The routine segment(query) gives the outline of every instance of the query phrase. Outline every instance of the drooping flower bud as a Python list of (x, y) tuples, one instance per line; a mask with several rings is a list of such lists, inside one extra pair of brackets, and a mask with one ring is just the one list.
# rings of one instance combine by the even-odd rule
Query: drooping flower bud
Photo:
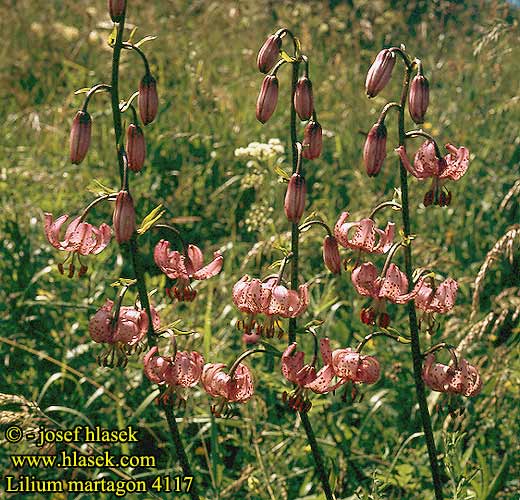
[(125, 11), (126, 4), (126, 0), (108, 0), (108, 8), (111, 18), (113, 22), (120, 22)]
[(388, 49), (385, 49), (379, 52), (374, 62), (370, 68), (367, 75), (365, 84), (366, 92), (369, 97), (375, 97), (387, 84), (391, 77), (392, 71), (396, 61), (396, 57), (394, 52)]
[(128, 166), (131, 170), (136, 172), (141, 170), (144, 164), (146, 152), (146, 147), (144, 135), (141, 128), (137, 124), (131, 123), (127, 129), (126, 140), (126, 150), (128, 162)]
[(272, 115), (276, 107), (278, 98), (278, 78), (274, 75), (268, 75), (263, 79), (261, 90), (258, 97), (256, 107), (256, 118), (262, 123), (267, 122)]
[(341, 274), (341, 260), (337, 241), (335, 237), (330, 235), (327, 235), (324, 240), (323, 245), (323, 259), (326, 266), (332, 273), (337, 274)]
[(294, 98), (294, 106), (299, 118), (303, 121), (309, 120), (311, 118), (314, 107), (313, 106), (313, 99), (312, 84), (309, 78), (303, 76), (299, 78), (296, 86)]
[(113, 217), (113, 224), (115, 235), (117, 242), (121, 244), (130, 240), (136, 228), (135, 215), (135, 211), (132, 198), (128, 191), (122, 189), (117, 195)]
[(156, 81), (150, 73), (147, 73), (142, 79), (139, 86), (138, 106), (141, 119), (144, 125), (147, 125), (155, 119), (158, 109), (158, 96), (157, 92)]
[(322, 150), (322, 128), (318, 121), (311, 120), (306, 124), (304, 131), (304, 136), (302, 144), (303, 151), (302, 156), (307, 159), (314, 159), (318, 158), (321, 154)]
[(422, 75), (418, 74), (413, 79), (411, 83), (409, 95), (409, 112), (412, 119), (415, 123), (420, 124), (424, 122), (424, 118), (429, 104), (429, 84), (427, 79)]
[(380, 171), (386, 156), (386, 148), (387, 130), (384, 122), (377, 122), (371, 129), (367, 136), (367, 138), (364, 146), (363, 157), (364, 162), (367, 173), (370, 177), (376, 176)]
[(297, 224), (304, 212), (306, 196), (306, 186), (304, 177), (298, 173), (294, 173), (289, 181), (284, 204), (285, 213), (289, 221)]
[(273, 34), (269, 36), (261, 48), (258, 54), (257, 59), (257, 63), (259, 71), (265, 74), (269, 72), (273, 67), (278, 60), (281, 47), (282, 41), (281, 37)]
[(90, 115), (85, 111), (80, 110), (76, 114), (73, 120), (70, 136), (70, 159), (73, 164), (78, 164), (82, 162), (85, 157), (89, 147), (91, 138), (91, 129), (92, 123)]

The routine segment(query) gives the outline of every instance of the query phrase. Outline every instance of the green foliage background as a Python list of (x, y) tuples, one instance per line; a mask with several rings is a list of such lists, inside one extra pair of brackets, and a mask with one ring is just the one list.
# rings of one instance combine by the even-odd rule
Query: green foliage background
[[(161, 105), (157, 121), (145, 129), (148, 152), (146, 169), (131, 180), (141, 218), (160, 202), (168, 209), (167, 218), (178, 221), (186, 239), (202, 247), (207, 256), (217, 248), (224, 252), (225, 266), (218, 278), (197, 285), (198, 297), (192, 304), (170, 304), (164, 295), (165, 282), (150, 257), (158, 234), (141, 237), (154, 301), (164, 323), (182, 318), (183, 326), (200, 333), (181, 340), (183, 349), (200, 349), (207, 361), (231, 363), (243, 347), (235, 322), (241, 317), (231, 302), (231, 287), (244, 274), (267, 275), (269, 264), (282, 256), (275, 246), (288, 244), (288, 225), (282, 212), (284, 186), (274, 181), (247, 188), (248, 161), (233, 154), (237, 148), (279, 137), (288, 153), (289, 76), (281, 70), (279, 109), (264, 127), (256, 121), (254, 109), (261, 78), (255, 67), (256, 53), (268, 34), (286, 25), (299, 37), (310, 60), (316, 107), (325, 132), (323, 158), (307, 163), (308, 205), (332, 225), (341, 211), (348, 208), (354, 221), (365, 216), (375, 204), (391, 197), (399, 176), (391, 146), (382, 172), (374, 181), (367, 178), (360, 163), (364, 137), (384, 103), (399, 96), (399, 67), (390, 85), (373, 101), (364, 96), (364, 78), (371, 61), (382, 47), (404, 43), (411, 54), (421, 58), (432, 89), (425, 129), (444, 142), (467, 146), (471, 153), (470, 169), (460, 182), (452, 183), (453, 204), (445, 210), (420, 207), (427, 186), (411, 179), (415, 263), (459, 280), (457, 307), (441, 321), (435, 338), (423, 337), (423, 346), (440, 340), (462, 345), (465, 356), (481, 368), (485, 384), (480, 397), (452, 403), (465, 410), (461, 417), (450, 415), (448, 399), (433, 392), (429, 398), (437, 440), (446, 465), (446, 498), (483, 500), (520, 498), (518, 435), (520, 280), (517, 223), (519, 212), (519, 89), (520, 53), (517, 8), (500, 1), (309, 1), (305, 2), (157, 1), (129, 0), (128, 25), (138, 27), (136, 38), (154, 33), (159, 39), (144, 46), (158, 81)], [(55, 428), (89, 424), (112, 428), (139, 425), (142, 440), (136, 448), (112, 447), (113, 453), (156, 454), (160, 469), (125, 471), (149, 479), (158, 473), (178, 475), (164, 417), (149, 396), (154, 388), (143, 378), (138, 355), (123, 369), (101, 369), (95, 359), (101, 348), (88, 338), (88, 318), (114, 291), (109, 285), (119, 276), (132, 277), (115, 243), (97, 257), (88, 259), (89, 271), (86, 278), (69, 280), (55, 270), (63, 256), (50, 247), (43, 234), (43, 212), (78, 214), (95, 196), (86, 189), (93, 179), (117, 188), (118, 178), (107, 95), (96, 96), (89, 108), (94, 120), (92, 147), (80, 167), (68, 163), (69, 125), (82, 100), (73, 90), (110, 79), (111, 51), (105, 42), (112, 28), (104, 1), (57, 1), (3, 0), (1, 10), (0, 107), (0, 275), (0, 393), (21, 396), (36, 406), (1, 396), (0, 425), (21, 421), (26, 429), (40, 425)], [(252, 357), (258, 394), (227, 421), (210, 417), (208, 397), (197, 388), (177, 416), (199, 484), (209, 499), (319, 499), (321, 492), (302, 427), (281, 401), (282, 390), (289, 390), (275, 365)], [(339, 499), (427, 499), (432, 497), (426, 450), (419, 435), (408, 348), (378, 339), (368, 347), (380, 360), (385, 374), (376, 385), (364, 389), (362, 403), (343, 403), (339, 394), (315, 397), (311, 416)], [(322, 269), (320, 231), (309, 231), (302, 240), (302, 279), (314, 281), (311, 306), (303, 321), (326, 320), (319, 333), (330, 337), (335, 347), (351, 345), (370, 331), (357, 319), (364, 301), (354, 293), (347, 273), (336, 279)], [(121, 96), (133, 93), (144, 70), (135, 55), (124, 53), (121, 68)], [(99, 470), (17, 470), (40, 478), (95, 478)], [(37, 450), (2, 443), (0, 466), (5, 473), (14, 473), (7, 454)], [(273, 209), (255, 230), (248, 231), (257, 204)], [(110, 221), (110, 206), (100, 206), (89, 218), (90, 222)], [(277, 179), (270, 162), (259, 162), (263, 178)], [(392, 309), (395, 327), (406, 330), (402, 309)], [(289, 158), (283, 154), (277, 164), (289, 170)], [(396, 138), (396, 129), (389, 126), (389, 137)], [(313, 342), (302, 338), (308, 352)]]

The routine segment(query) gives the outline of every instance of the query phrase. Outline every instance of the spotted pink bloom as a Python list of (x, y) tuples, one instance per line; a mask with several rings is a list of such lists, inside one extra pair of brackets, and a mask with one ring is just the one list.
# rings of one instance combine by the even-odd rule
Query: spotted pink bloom
[(213, 261), (203, 267), (203, 255), (201, 251), (196, 245), (189, 244), (186, 253), (182, 254), (177, 251), (171, 251), (169, 242), (165, 240), (160, 240), (157, 244), (154, 250), (154, 260), (163, 273), (165, 273), (169, 278), (178, 280), (177, 286), (173, 288), (174, 295), (179, 300), (194, 300), (196, 293), (189, 285), (191, 279), (196, 280), (204, 280), (212, 277), (216, 275), (221, 271), (223, 263), (223, 257), (219, 252), (215, 252)]
[(252, 375), (248, 367), (243, 364), (239, 364), (231, 377), (222, 370), (227, 366), (222, 363), (209, 363), (204, 365), (201, 380), (203, 386), (207, 393), (213, 397), (221, 397), (230, 402), (246, 403), (252, 397), (254, 390)]
[(81, 217), (75, 218), (68, 226), (65, 232), (64, 239), (60, 242), (60, 231), (63, 225), (68, 219), (69, 215), (62, 215), (54, 221), (51, 213), (45, 213), (45, 233), (48, 240), (51, 245), (59, 250), (77, 253), (81, 255), (96, 254), (100, 253), (109, 243), (111, 236), (111, 229), (107, 224), (103, 223), (98, 228), (86, 222), (81, 222)]
[[(282, 285), (278, 285), (278, 277), (271, 277), (263, 281), (256, 279), (251, 279), (247, 274), (233, 286), (233, 301), (239, 310), (248, 314), (248, 318), (245, 322), (240, 321), (237, 326), (249, 335), (253, 332), (259, 334), (263, 332), (269, 337), (274, 336), (276, 318), (294, 318), (305, 312), (309, 301), (307, 284), (301, 285), (298, 290), (289, 290)], [(264, 314), (267, 318), (263, 325), (255, 319), (257, 314)]]
[(154, 260), (163, 273), (172, 279), (178, 278), (188, 280), (190, 279), (201, 280), (207, 279), (214, 276), (220, 272), (223, 264), (223, 260), (222, 256), (219, 252), (215, 252), (213, 261), (207, 265), (203, 267), (203, 255), (201, 251), (197, 246), (190, 244), (186, 254), (182, 254), (177, 251), (171, 251), (169, 242), (165, 240), (160, 240), (157, 244), (154, 250)]
[(285, 350), (281, 359), (281, 370), (284, 377), (291, 382), (301, 387), (312, 382), (316, 377), (316, 370), (313, 365), (305, 364), (304, 366), (304, 352), (302, 351), (295, 352), (297, 345), (296, 343), (291, 343)]
[(454, 280), (449, 278), (442, 282), (434, 291), (430, 284), (424, 281), (415, 298), (415, 303), (417, 308), (427, 313), (439, 313), (444, 314), (451, 310), (454, 306), (455, 301), (458, 288), (458, 283)]
[(443, 179), (459, 180), (466, 172), (468, 168), (469, 158), (469, 151), (464, 146), (457, 148), (450, 144), (446, 144), (446, 148), (449, 153), (443, 158), (438, 158), (436, 154), (434, 142), (427, 140), (420, 147), (415, 156), (413, 166), (410, 162), (406, 153), (404, 146), (400, 146), (396, 151), (400, 157), (406, 169), (415, 177), (419, 179), (424, 179), (432, 177)]
[[(347, 382), (373, 384), (379, 379), (380, 373), (380, 365), (375, 357), (362, 355), (351, 348), (331, 350), (329, 338), (325, 338), (320, 341), (320, 349), (324, 365), (318, 373), (314, 381), (308, 383), (305, 387), (317, 393), (324, 393), (331, 392)], [(332, 381), (335, 376), (339, 380), (333, 385)]]
[(482, 386), (482, 381), (478, 370), (464, 359), (459, 362), (458, 368), (437, 363), (435, 363), (435, 358), (434, 354), (429, 354), (425, 360), (422, 373), (422, 377), (427, 387), (438, 392), (444, 392), (463, 395), (467, 397), (475, 396), (480, 393)]
[[(107, 298), (105, 303), (94, 315), (90, 320), (89, 325), (89, 332), (92, 339), (97, 343), (122, 344), (129, 346), (133, 346), (143, 339), (147, 332), (149, 324), (148, 317), (144, 309), (137, 309), (132, 306), (121, 306), (117, 320), (114, 326), (112, 323), (114, 302)], [(159, 329), (160, 325), (160, 318), (155, 310), (151, 305), (152, 322), (155, 330)]]
[(345, 222), (349, 216), (349, 212), (343, 212), (340, 216), (334, 228), (334, 235), (340, 244), (344, 247), (363, 251), (371, 253), (385, 253), (391, 248), (395, 233), (395, 223), (388, 222), (384, 231), (375, 227), (375, 223), (372, 219), (366, 218), (356, 222), (347, 223)]
[(358, 293), (363, 296), (368, 296), (377, 299), (385, 299), (393, 303), (402, 304), (406, 303), (416, 297), (423, 283), (421, 278), (412, 291), (408, 293), (408, 281), (405, 274), (394, 264), (390, 264), (384, 277), (380, 277), (377, 269), (373, 263), (369, 262), (363, 264), (352, 271), (352, 281)]
[(253, 315), (267, 312), (271, 298), (272, 290), (276, 284), (277, 278), (271, 278), (263, 282), (256, 278), (252, 279), (247, 275), (245, 275), (234, 285), (232, 293), (233, 301), (239, 310)]
[(373, 384), (380, 378), (380, 367), (379, 363), (375, 357), (366, 355), (362, 355), (356, 351), (350, 348), (345, 349), (339, 349), (332, 352), (332, 364), (336, 375), (345, 380), (349, 380), (355, 383), (362, 383)]
[(186, 388), (195, 386), (199, 381), (201, 377), (204, 363), (203, 357), (196, 351), (189, 352), (177, 351), (175, 358), (159, 356), (155, 356), (158, 349), (155, 345), (144, 357), (144, 371), (146, 376), (153, 382), (160, 384), (166, 383), (171, 387), (182, 387)]
[(271, 296), (268, 309), (266, 312), (267, 315), (271, 315), (280, 316), (284, 318), (293, 318), (302, 314), (306, 309), (309, 302), (308, 289), (308, 285), (304, 284), (299, 287), (298, 291), (294, 290), (289, 290), (281, 284), (274, 287)]

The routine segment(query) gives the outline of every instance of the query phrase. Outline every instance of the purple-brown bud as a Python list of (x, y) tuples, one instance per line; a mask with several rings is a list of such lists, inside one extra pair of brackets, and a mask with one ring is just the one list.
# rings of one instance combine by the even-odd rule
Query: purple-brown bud
[(128, 162), (128, 166), (131, 170), (136, 172), (141, 170), (144, 164), (146, 152), (146, 147), (144, 135), (141, 128), (136, 124), (132, 123), (127, 127), (126, 142), (126, 150)]
[(306, 124), (304, 131), (304, 135), (302, 145), (303, 150), (302, 155), (304, 158), (313, 160), (317, 158), (321, 155), (322, 149), (322, 128), (318, 121), (311, 120)]
[(299, 118), (303, 121), (309, 120), (311, 118), (314, 107), (313, 106), (313, 97), (312, 84), (309, 78), (302, 76), (299, 79), (296, 85), (294, 100), (294, 106)]
[(326, 266), (332, 273), (337, 274), (341, 274), (341, 261), (338, 244), (336, 238), (330, 235), (327, 235), (324, 240), (323, 245), (323, 259)]
[(265, 74), (269, 72), (274, 66), (278, 60), (281, 47), (282, 41), (281, 37), (276, 35), (270, 35), (265, 42), (261, 48), (258, 54), (257, 59), (257, 63), (259, 71)]
[(256, 118), (262, 123), (267, 122), (272, 115), (276, 107), (278, 98), (278, 78), (274, 75), (266, 75), (263, 81), (261, 89), (257, 100), (256, 109)]
[(158, 109), (158, 96), (157, 92), (156, 81), (151, 74), (147, 73), (142, 79), (139, 86), (138, 105), (140, 117), (144, 125), (147, 125), (155, 119)]
[(385, 49), (379, 52), (374, 62), (370, 68), (367, 75), (365, 84), (366, 92), (369, 97), (375, 97), (387, 84), (391, 77), (392, 71), (396, 61), (396, 57), (394, 52), (388, 49)]
[(420, 124), (424, 122), (424, 118), (429, 104), (429, 84), (427, 79), (422, 75), (417, 74), (413, 79), (411, 83), (409, 97), (409, 112), (412, 119), (415, 123)]
[(117, 242), (121, 244), (130, 240), (136, 228), (135, 216), (135, 212), (132, 198), (128, 191), (122, 189), (117, 195), (113, 217), (113, 226)]
[(125, 11), (126, 5), (126, 0), (108, 0), (108, 8), (111, 18), (113, 22), (120, 22)]
[(70, 159), (73, 164), (78, 164), (82, 162), (85, 157), (89, 147), (91, 138), (91, 129), (92, 123), (90, 115), (85, 111), (80, 110), (76, 114), (73, 120), (70, 136)]
[(363, 158), (367, 174), (371, 177), (376, 176), (380, 171), (386, 156), (386, 147), (387, 131), (384, 122), (377, 122), (371, 129), (366, 140), (363, 153)]
[(294, 173), (289, 181), (285, 197), (284, 208), (288, 220), (296, 224), (299, 222), (303, 214), (305, 208), (306, 192), (306, 186), (304, 177), (298, 173)]

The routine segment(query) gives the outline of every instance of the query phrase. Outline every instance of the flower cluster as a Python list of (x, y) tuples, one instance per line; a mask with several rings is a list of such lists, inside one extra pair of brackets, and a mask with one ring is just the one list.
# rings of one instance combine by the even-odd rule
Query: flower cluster
[[(262, 334), (268, 337), (272, 337), (276, 329), (278, 317), (285, 318), (293, 318), (299, 316), (306, 310), (309, 301), (307, 284), (301, 285), (297, 291), (288, 289), (279, 283), (279, 277), (270, 277), (263, 281), (256, 278), (252, 279), (246, 274), (233, 286), (233, 301), (239, 310), (248, 314), (248, 319), (239, 325), (243, 330), (245, 336), (244, 340), (251, 343), (259, 339)], [(266, 315), (266, 319), (263, 323), (256, 320), (258, 314)]]

